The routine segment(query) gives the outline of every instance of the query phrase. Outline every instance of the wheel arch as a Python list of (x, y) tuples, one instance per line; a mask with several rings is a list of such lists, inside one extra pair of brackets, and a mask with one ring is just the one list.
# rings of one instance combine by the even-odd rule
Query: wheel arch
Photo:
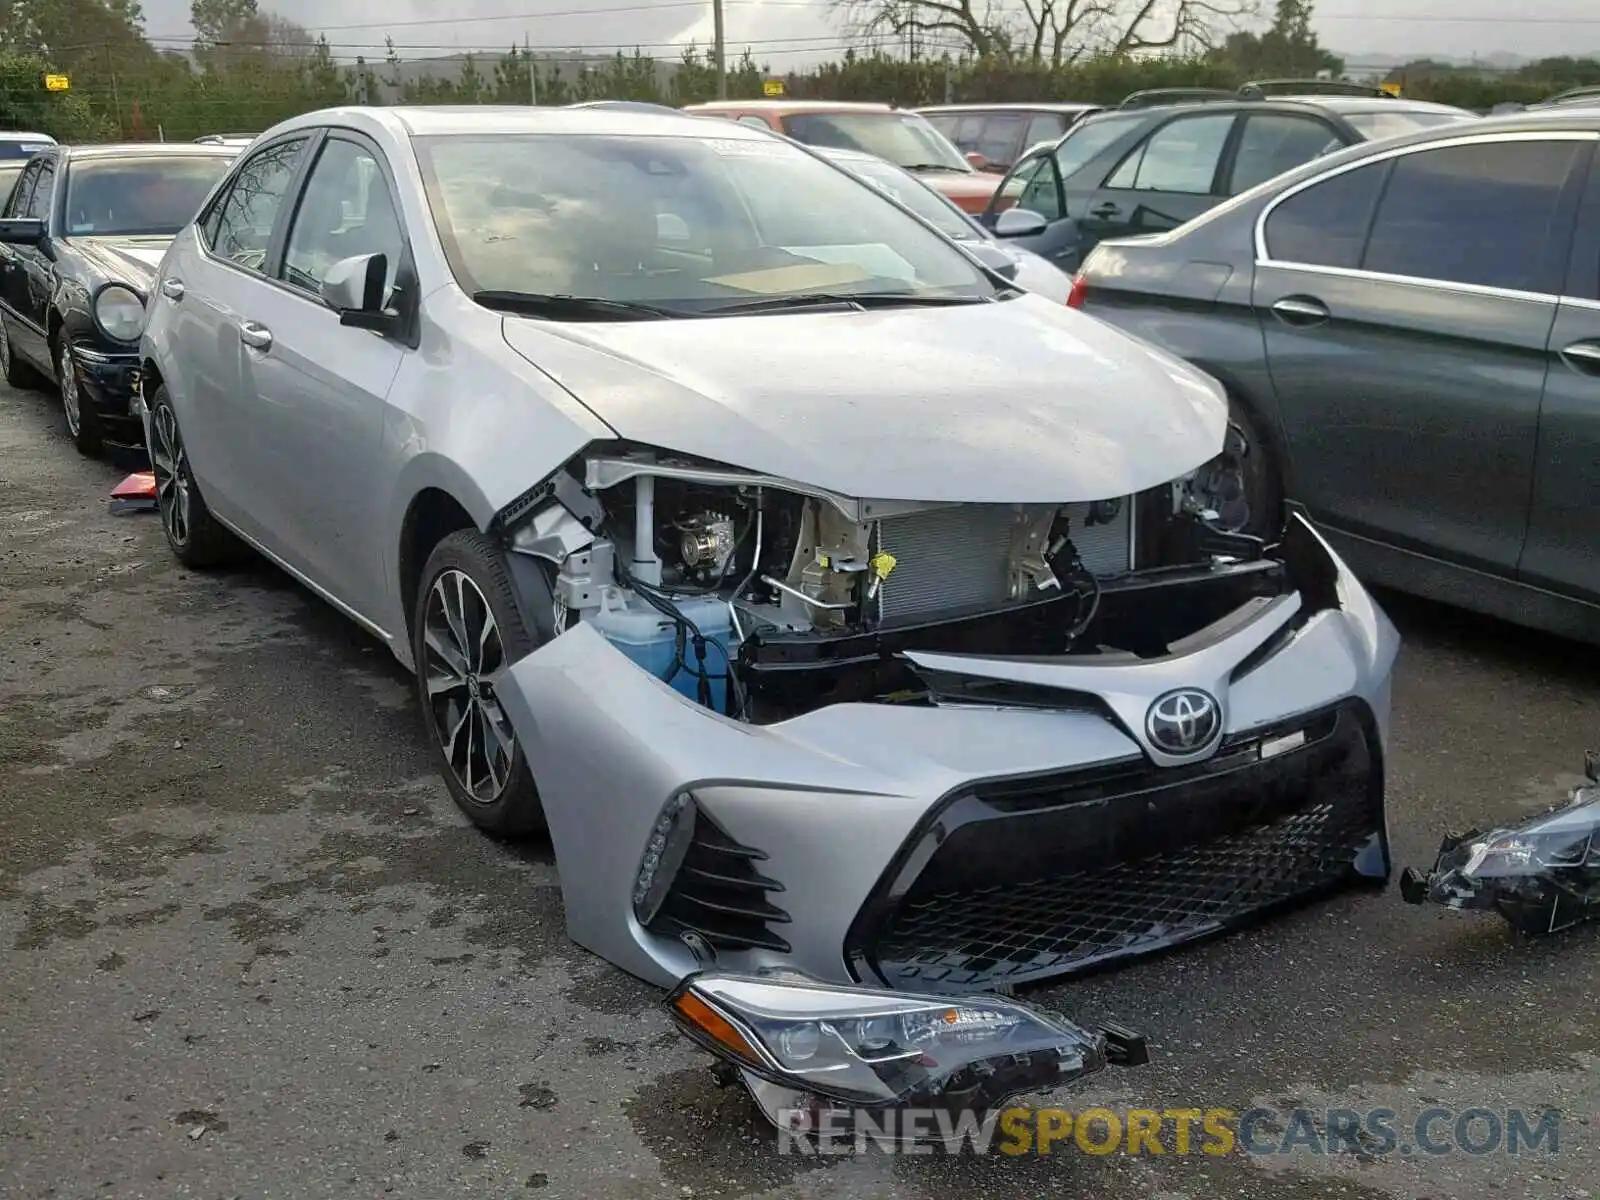
[(393, 555), (390, 568), (399, 612), (392, 628), (405, 631), (405, 660), (409, 661), (413, 614), (423, 566), (434, 547), (449, 534), (467, 527), (486, 532), (495, 510), (466, 472), (448, 458), (426, 452), (411, 459), (402, 474), (396, 494), (390, 542)]

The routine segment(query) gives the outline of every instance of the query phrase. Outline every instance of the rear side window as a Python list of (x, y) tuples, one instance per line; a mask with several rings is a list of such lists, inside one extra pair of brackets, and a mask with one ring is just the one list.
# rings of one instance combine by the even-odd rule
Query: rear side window
[(1229, 113), (1176, 119), (1162, 126), (1125, 159), (1105, 184), (1106, 188), (1197, 195), (1211, 194), (1223, 149), (1236, 117)]
[(1269, 258), (1282, 262), (1351, 269), (1359, 267), (1372, 216), (1390, 165), (1384, 161), (1344, 172), (1289, 197), (1275, 208), (1266, 223), (1265, 238)]
[(1397, 159), (1375, 220), (1362, 267), (1374, 272), (1521, 291), (1541, 291), (1561, 196), (1583, 144), (1576, 141), (1517, 141), (1457, 146), (1408, 154)]
[(1331, 127), (1316, 119), (1282, 114), (1261, 114), (1247, 116), (1234, 159), (1229, 194), (1237, 194), (1318, 157), (1337, 138)]

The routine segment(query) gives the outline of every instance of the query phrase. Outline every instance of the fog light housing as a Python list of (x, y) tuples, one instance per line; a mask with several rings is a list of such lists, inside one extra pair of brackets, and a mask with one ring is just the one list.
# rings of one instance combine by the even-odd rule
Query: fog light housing
[(686, 856), (693, 839), (697, 810), (692, 794), (682, 791), (669, 799), (652, 828), (637, 872), (632, 894), (633, 912), (640, 925), (648, 927), (657, 915)]

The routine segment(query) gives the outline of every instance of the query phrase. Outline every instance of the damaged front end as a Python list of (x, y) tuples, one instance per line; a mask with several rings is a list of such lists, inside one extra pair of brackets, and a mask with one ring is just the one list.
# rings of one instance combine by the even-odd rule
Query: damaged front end
[[(524, 594), (554, 636), (511, 667), (498, 691), (534, 774), (556, 852), (570, 936), (619, 967), (670, 989), (689, 977), (764, 979), (699, 999), (747, 1044), (732, 1060), (769, 1109), (789, 1090), (827, 1096), (772, 1061), (778, 1043), (728, 1007), (752, 987), (774, 1013), (812, 987), (833, 1031), (864, 1003), (938, 1004), (957, 1015), (1006, 993), (1211, 934), (1353, 880), (1389, 877), (1382, 771), (1395, 631), (1314, 529), (1297, 516), (1271, 546), (1227, 528), (1239, 495), (1230, 453), (1204, 470), (1137, 494), (1033, 504), (931, 503), (840, 496), (796, 482), (628, 445), (600, 445), (503, 512), (495, 523)], [(1105, 1058), (1089, 1045), (1083, 1071)]]
[(1588, 784), (1571, 789), (1566, 804), (1518, 825), (1445, 836), (1432, 869), (1425, 874), (1408, 867), (1399, 884), (1404, 899), (1411, 904), (1433, 904), (1457, 911), (1480, 910), (1497, 912), (1522, 934), (1548, 935), (1600, 916), (1600, 766), (1591, 752), (1584, 763)]

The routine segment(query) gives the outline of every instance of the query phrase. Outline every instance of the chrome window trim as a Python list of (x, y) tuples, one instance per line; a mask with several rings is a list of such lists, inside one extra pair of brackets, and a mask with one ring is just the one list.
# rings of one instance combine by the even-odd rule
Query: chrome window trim
[[(1525, 302), (1552, 304), (1569, 301), (1558, 294), (1507, 289), (1490, 286), (1347, 268), (1303, 263), (1285, 260), (1265, 260), (1257, 258), (1256, 268), (1271, 268), (1291, 270), (1327, 276), (1414, 287), (1434, 291), (1443, 291)], [(1594, 305), (1600, 309), (1600, 302), (1570, 301)]]
[[(1310, 188), (1353, 170), (1412, 154), (1472, 145), (1533, 141), (1595, 142), (1600, 139), (1600, 132), (1590, 131), (1557, 130), (1553, 131), (1521, 131), (1469, 134), (1411, 144), (1368, 155), (1292, 185), (1281, 192), (1264, 206), (1256, 221), (1254, 231), (1254, 248), (1257, 265), (1289, 265), (1271, 257), (1265, 235), (1266, 222), (1282, 203)], [(1450, 284), (1451, 288), (1460, 287), (1501, 294), (1498, 289), (1482, 288), (1477, 285)], [(1340, 271), (1353, 270), (1344, 268), (1317, 268)], [(1391, 277), (1408, 280), (1414, 277)], [(1357, 275), (1368, 274), (1356, 270)]]

